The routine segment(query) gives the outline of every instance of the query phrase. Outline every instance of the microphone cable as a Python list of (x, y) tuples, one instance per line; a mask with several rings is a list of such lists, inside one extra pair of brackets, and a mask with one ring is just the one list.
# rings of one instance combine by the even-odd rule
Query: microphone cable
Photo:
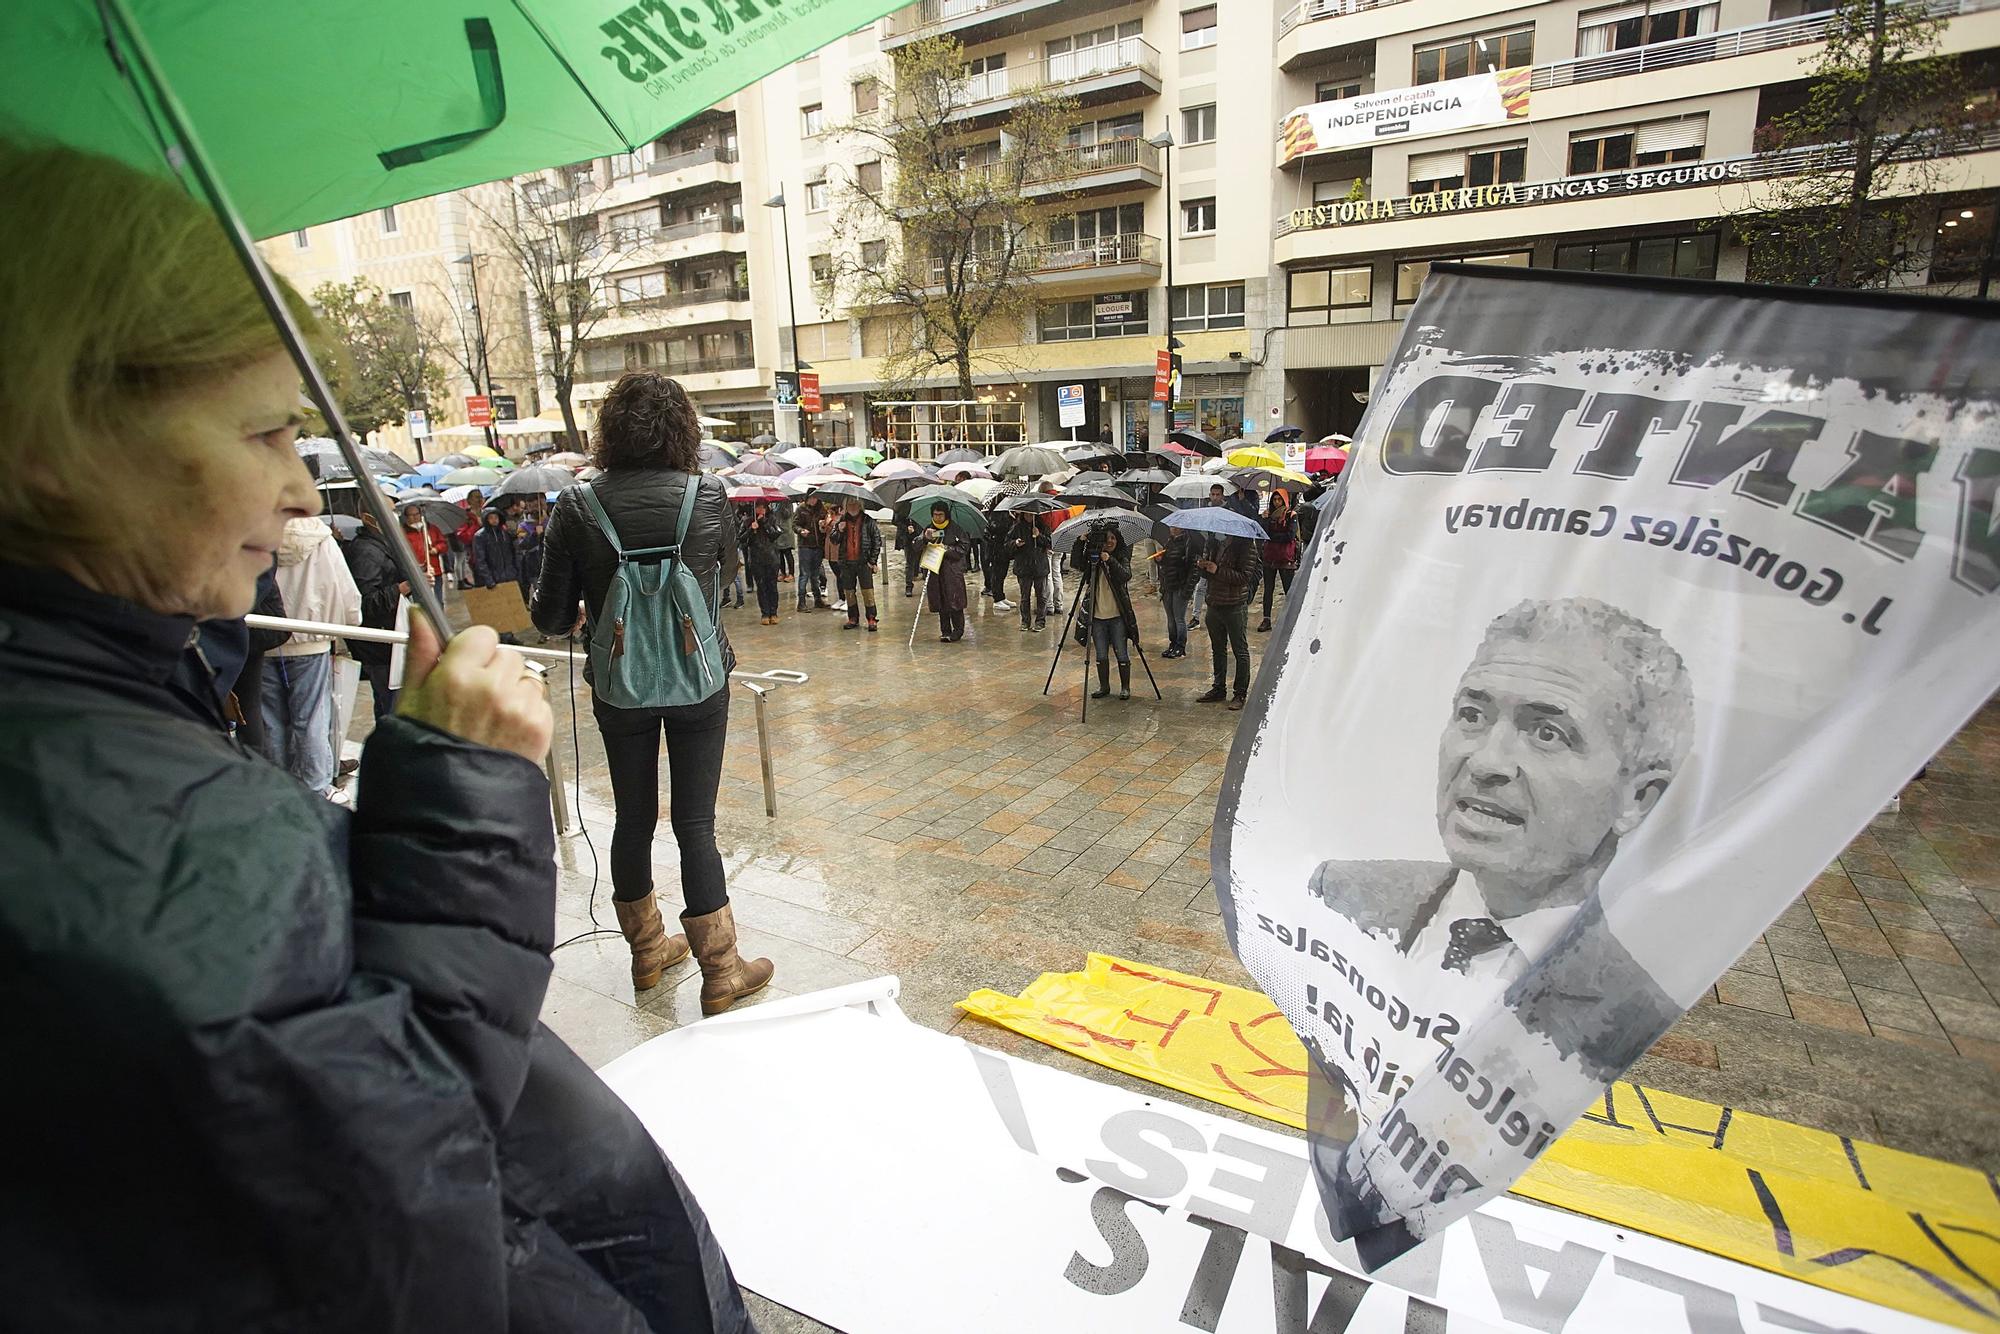
[(581, 807), (580, 730), (576, 700), (575, 628), (564, 638), (568, 657), (567, 678), (572, 727), (573, 761), (571, 773), (576, 775), (576, 802), (574, 808), (575, 818), (591, 855), (593, 872), (587, 911), (593, 929), (573, 936), (554, 945), (550, 953), (575, 943), (600, 936), (622, 936), (622, 931), (603, 928), (595, 915), (595, 900), (599, 889), (601, 869), (599, 856), (589, 832)]

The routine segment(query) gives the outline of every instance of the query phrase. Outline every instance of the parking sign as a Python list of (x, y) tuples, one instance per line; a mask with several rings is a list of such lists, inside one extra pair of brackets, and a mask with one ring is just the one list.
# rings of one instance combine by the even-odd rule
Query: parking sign
[(1084, 387), (1080, 384), (1058, 386), (1057, 394), (1059, 413), (1059, 426), (1066, 428), (1079, 427), (1085, 424)]

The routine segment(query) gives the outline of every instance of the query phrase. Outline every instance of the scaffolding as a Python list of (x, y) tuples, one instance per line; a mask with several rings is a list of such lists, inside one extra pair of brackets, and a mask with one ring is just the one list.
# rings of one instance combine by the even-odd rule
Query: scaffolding
[(1019, 401), (947, 400), (876, 401), (871, 405), (886, 415), (885, 453), (892, 457), (933, 457), (947, 448), (972, 448), (991, 455), (1027, 441), (1025, 426), (1025, 404)]

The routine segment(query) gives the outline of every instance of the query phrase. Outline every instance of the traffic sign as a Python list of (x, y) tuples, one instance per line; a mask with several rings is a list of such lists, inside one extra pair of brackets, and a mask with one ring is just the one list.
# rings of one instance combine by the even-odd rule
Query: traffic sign
[(413, 439), (420, 440), (428, 438), (431, 434), (426, 410), (421, 409), (411, 409), (407, 416), (407, 425)]
[(1059, 426), (1065, 429), (1085, 425), (1084, 386), (1080, 384), (1058, 386), (1057, 397), (1059, 412)]
[(806, 412), (821, 412), (823, 407), (820, 391), (820, 375), (816, 372), (808, 371), (799, 373), (798, 399), (800, 408)]
[(465, 399), (468, 423), (476, 427), (486, 427), (492, 424), (491, 400), (486, 395), (468, 395)]

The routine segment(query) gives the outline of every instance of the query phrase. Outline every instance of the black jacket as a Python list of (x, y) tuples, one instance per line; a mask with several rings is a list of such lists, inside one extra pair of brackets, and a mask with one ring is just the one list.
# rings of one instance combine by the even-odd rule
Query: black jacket
[[(403, 574), (387, 538), (364, 525), (349, 542), (343, 543), (341, 548), (361, 597), (362, 626), (380, 629), (394, 629)], [(393, 650), (393, 645), (361, 640), (346, 640), (348, 651), (361, 665), (388, 666)]]
[[(0, 911), (0, 1065), (37, 1103), (14, 1133), (0, 1206), (0, 1307), (9, 1326), (40, 1331), (351, 1331), (663, 1329), (686, 1309), (613, 1289), (611, 1264), (668, 1265), (719, 1292), (728, 1271), (636, 1118), (537, 1020), (550, 970), (555, 883), (547, 784), (537, 764), (393, 717), (379, 724), (364, 753), (359, 809), (350, 816), (224, 735), (210, 691), (179, 685), (194, 623), (94, 593), (51, 570), (0, 568), (0, 832), (10, 860)], [(643, 1255), (601, 1260), (607, 1243), (664, 1228)], [(591, 1146), (580, 1178), (574, 1145)]]
[(817, 549), (822, 546), (824, 535), (821, 525), (831, 517), (829, 511), (823, 504), (802, 503), (794, 509), (792, 523), (799, 547)]
[(1202, 573), (1194, 567), (1201, 549), (1201, 540), (1175, 529), (1164, 547), (1158, 561), (1158, 579), (1162, 593), (1191, 589)]
[(860, 564), (873, 565), (879, 557), (881, 549), (881, 536), (878, 523), (865, 512), (850, 516), (843, 511), (836, 514), (826, 537), (824, 556), (828, 561), (846, 562), (847, 535), (853, 527), (860, 529)]
[(1037, 518), (1032, 518), (1024, 523), (1018, 518), (1005, 526), (993, 522), (992, 527), (999, 530), (1000, 546), (1004, 561), (1011, 564), (1018, 573), (1032, 579), (1040, 579), (1048, 572), (1052, 538)]
[(1124, 623), (1127, 638), (1135, 644), (1139, 642), (1138, 622), (1129, 592), (1131, 567), (1129, 549), (1123, 545), (1107, 559), (1090, 549), (1086, 541), (1078, 540), (1072, 549), (1068, 564), (1082, 576), (1078, 616), (1087, 622), (1095, 617), (1095, 601), (1104, 589), (1114, 601)]
[(756, 519), (754, 508), (749, 506), (738, 506), (743, 511), (739, 536), (746, 564), (752, 574), (772, 572), (779, 568), (779, 539), (785, 529), (775, 509), (768, 508), (761, 522)]
[(1208, 602), (1212, 606), (1222, 607), (1247, 604), (1261, 577), (1261, 543), (1242, 537), (1210, 537), (1205, 550), (1205, 558), (1214, 561), (1217, 567), (1209, 576)]
[(488, 588), (520, 581), (520, 572), (513, 534), (503, 525), (487, 525), (483, 523), (472, 544), (471, 559), (475, 581), (479, 586)]
[[(711, 615), (718, 623), (721, 592), (733, 582), (740, 564), (736, 522), (723, 480), (710, 474), (695, 477), (661, 468), (617, 470), (599, 476), (590, 483), (627, 550), (673, 545), (684, 487), (692, 482), (700, 488), (681, 555), (706, 594)], [(616, 554), (576, 489), (572, 486), (559, 496), (544, 535), (541, 569), (529, 601), (532, 620), (543, 633), (566, 636), (576, 622), (579, 603), (588, 607), (593, 617), (602, 603), (617, 566)], [(733, 670), (736, 661), (725, 631), (721, 629), (725, 667)]]

